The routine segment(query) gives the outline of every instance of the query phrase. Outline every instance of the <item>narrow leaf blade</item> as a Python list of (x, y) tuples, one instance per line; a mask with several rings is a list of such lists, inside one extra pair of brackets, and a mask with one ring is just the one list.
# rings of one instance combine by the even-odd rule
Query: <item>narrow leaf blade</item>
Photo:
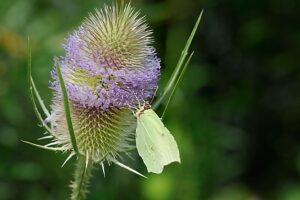
[(31, 74), (31, 55), (30, 40), (28, 36), (28, 82), (29, 90), (31, 90), (31, 93), (33, 88), (34, 93), (36, 96), (39, 102), (42, 109), (47, 117), (51, 116), (50, 115), (50, 114), (43, 101), (37, 90)]
[(152, 106), (153, 109), (156, 109), (165, 99), (169, 94), (177, 80), (182, 70), (184, 62), (187, 56), (189, 48), (197, 30), (201, 20), (203, 12), (203, 10), (202, 10), (197, 20), (189, 37), (182, 52), (180, 57), (172, 74), (164, 90), (162, 95), (156, 100)]
[(166, 105), (162, 114), (161, 118), (163, 118), (165, 115), (167, 109), (175, 94), (175, 92), (185, 72), (187, 68), (194, 53), (195, 52), (192, 52), (186, 62), (175, 84), (169, 97)]
[(76, 139), (73, 127), (71, 118), (70, 107), (69, 102), (65, 85), (61, 72), (60, 68), (58, 65), (58, 61), (56, 61), (56, 70), (59, 80), (59, 81), (61, 88), (63, 99), (65, 112), (67, 124), (69, 132), (70, 138), (72, 145), (73, 148), (76, 154), (79, 155), (79, 151), (77, 146)]
[(33, 143), (27, 141), (21, 140), (21, 141), (25, 143), (33, 146), (36, 147), (47, 150), (56, 151), (61, 151), (64, 149), (57, 147), (48, 147), (41, 145)]
[(31, 51), (29, 43), (29, 37), (28, 39), (28, 86), (29, 94), (33, 107), (33, 108), (38, 119), (42, 125), (50, 134), (54, 135), (54, 134), (50, 128), (44, 121), (42, 117), (42, 116), (38, 110), (36, 102), (34, 96), (33, 92), (33, 88), (32, 83), (33, 85), (33, 79), (31, 75)]
[(43, 111), (48, 118), (50, 115), (50, 114), (43, 101), (40, 95), (39, 94), (38, 90), (37, 90), (33, 79), (31, 76), (31, 80), (30, 78), (31, 82), (33, 91)]

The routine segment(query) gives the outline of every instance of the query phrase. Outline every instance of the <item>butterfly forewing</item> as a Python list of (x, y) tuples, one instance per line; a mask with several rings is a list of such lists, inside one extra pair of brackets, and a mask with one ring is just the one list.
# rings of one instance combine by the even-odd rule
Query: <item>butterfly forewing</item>
[(148, 109), (142, 112), (138, 117), (136, 135), (136, 141), (137, 149), (139, 154), (142, 158), (147, 168), (148, 172), (161, 173), (165, 165), (167, 165), (173, 162), (180, 162), (179, 151), (175, 140), (156, 113), (152, 109)]

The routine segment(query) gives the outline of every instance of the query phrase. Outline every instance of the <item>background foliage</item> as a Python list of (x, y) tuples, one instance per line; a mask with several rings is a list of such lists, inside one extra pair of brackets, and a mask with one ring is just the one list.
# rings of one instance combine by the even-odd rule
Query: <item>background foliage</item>
[[(194, 58), (167, 114), (165, 122), (175, 136), (181, 151), (182, 164), (167, 167), (162, 175), (151, 175), (147, 181), (116, 166), (108, 168), (106, 178), (102, 175), (100, 169), (95, 170), (89, 199), (148, 199), (163, 200), (167, 199), (236, 200), (261, 200), (265, 199), (286, 200), (300, 200), (300, 122), (300, 77), (299, 68), (300, 34), (299, 1), (293, 0), (197, 0), (132, 0), (132, 4), (146, 14), (150, 25), (154, 29), (155, 45), (159, 55), (162, 59), (163, 73), (160, 83), (162, 87), (173, 69), (188, 36), (201, 9), (205, 9), (201, 24), (192, 46), (195, 51)], [(104, 1), (98, 0), (81, 1), (77, 0), (0, 0), (0, 199), (44, 200), (65, 199), (69, 194), (68, 186), (74, 167), (74, 162), (68, 163), (64, 168), (60, 167), (66, 156), (34, 148), (20, 142), (21, 139), (34, 141), (43, 134), (43, 129), (39, 127), (29, 100), (26, 75), (27, 57), (27, 35), (31, 37), (33, 73), (40, 91), (48, 106), (52, 98), (48, 85), (54, 56), (63, 54), (61, 44), (70, 32), (79, 25), (87, 13), (103, 6)], [(146, 174), (146, 169), (135, 153), (136, 162), (131, 160), (125, 161), (131, 166)]]

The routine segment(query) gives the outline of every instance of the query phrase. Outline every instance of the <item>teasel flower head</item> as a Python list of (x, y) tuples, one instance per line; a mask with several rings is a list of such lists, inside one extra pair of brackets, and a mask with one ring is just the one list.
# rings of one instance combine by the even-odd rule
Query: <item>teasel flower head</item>
[[(136, 120), (132, 112), (141, 102), (151, 100), (157, 88), (157, 83), (160, 73), (160, 61), (157, 57), (155, 50), (152, 46), (152, 34), (145, 22), (144, 18), (129, 5), (121, 6), (116, 5), (108, 6), (101, 10), (96, 10), (94, 14), (89, 15), (78, 29), (69, 35), (63, 47), (66, 53), (64, 57), (57, 58), (54, 65), (59, 65), (64, 80), (70, 105), (71, 115), (79, 153), (96, 162), (110, 161), (117, 160), (125, 152), (133, 148), (134, 132), (136, 125)], [(51, 116), (48, 120), (51, 124), (53, 132), (53, 145), (60, 146), (67, 152), (74, 154), (68, 131), (63, 103), (63, 98), (57, 72), (54, 66), (52, 73), (51, 89), (54, 93)]]

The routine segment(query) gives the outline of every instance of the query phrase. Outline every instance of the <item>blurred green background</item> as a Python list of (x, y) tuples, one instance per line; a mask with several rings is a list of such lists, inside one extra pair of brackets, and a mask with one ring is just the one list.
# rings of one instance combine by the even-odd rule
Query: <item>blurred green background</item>
[[(205, 9), (201, 24), (191, 48), (195, 51), (193, 59), (166, 117), (165, 123), (175, 136), (180, 148), (182, 164), (168, 166), (162, 175), (149, 174), (146, 180), (115, 166), (108, 167), (105, 179), (100, 169), (95, 170), (88, 199), (93, 200), (105, 199), (188, 200), (300, 200), (300, 76), (299, 70), (300, 46), (300, 1), (294, 0), (164, 0), (132, 0), (132, 4), (141, 10), (154, 30), (155, 44), (163, 65), (161, 83), (162, 87), (175, 65), (185, 42), (201, 10)], [(69, 194), (68, 184), (71, 179), (74, 167), (74, 159), (63, 168), (59, 167), (67, 156), (38, 149), (24, 144), (20, 140), (43, 143), (35, 140), (45, 132), (38, 124), (29, 100), (27, 89), (27, 36), (31, 39), (33, 74), (46, 104), (50, 105), (51, 93), (49, 89), (50, 71), (54, 56), (64, 55), (61, 45), (69, 33), (77, 27), (88, 13), (103, 6), (104, 0), (81, 0), (0, 0), (0, 200), (54, 200), (66, 199)], [(127, 164), (146, 174), (145, 166), (135, 153), (136, 161), (126, 160)]]

